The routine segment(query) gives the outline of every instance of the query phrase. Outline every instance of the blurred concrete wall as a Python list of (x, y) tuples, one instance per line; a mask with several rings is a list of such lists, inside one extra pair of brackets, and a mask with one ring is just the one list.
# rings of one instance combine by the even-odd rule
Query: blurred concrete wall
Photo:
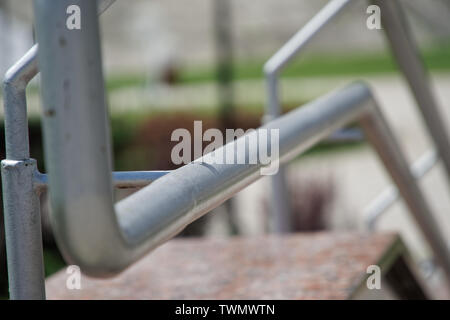
[[(107, 66), (114, 67), (136, 68), (141, 64), (153, 68), (164, 63), (175, 61), (182, 63), (211, 63), (214, 58), (214, 51), (212, 13), (212, 0), (191, 0), (187, 2), (176, 0), (117, 0), (116, 7), (102, 17), (102, 23), (105, 42), (104, 49)], [(329, 1), (326, 0), (231, 0), (232, 6), (234, 47), (236, 56), (245, 60), (265, 60), (275, 51)], [(357, 51), (379, 51), (384, 49), (383, 35), (381, 31), (371, 31), (366, 28), (366, 15), (367, 1), (360, 0), (350, 7), (340, 16), (336, 20), (331, 27), (326, 29), (311, 46), (311, 52), (334, 50), (340, 52)], [(450, 9), (442, 11), (442, 0), (428, 0), (425, 5), (423, 0), (406, 0), (407, 7), (417, 9), (408, 11), (415, 34), (423, 45), (436, 40), (435, 35), (450, 37), (450, 29), (436, 27), (432, 21), (440, 21), (442, 25), (449, 26)]]
[[(214, 52), (212, 13), (212, 0), (116, 0), (116, 2), (101, 18), (104, 59), (107, 70), (155, 70), (171, 62), (203, 64), (213, 62)], [(266, 59), (326, 4), (327, 0), (231, 0), (234, 24), (232, 26), (234, 40), (235, 56), (244, 60), (262, 60)], [(367, 1), (359, 0), (343, 14), (311, 45), (310, 52), (334, 50), (339, 52), (384, 50), (382, 31), (371, 31), (366, 28), (366, 15)], [(449, 19), (450, 7), (447, 0), (402, 0), (408, 9), (415, 34), (423, 45), (436, 40), (436, 35), (447, 39), (450, 35)], [(27, 33), (14, 33), (13, 42), (31, 45), (32, 0), (0, 0), (0, 3), (8, 3), (20, 28)], [(6, 31), (3, 27), (0, 31), (0, 37), (5, 36)], [(8, 53), (9, 56), (16, 59), (19, 53)], [(22, 51), (22, 44), (19, 49), (14, 51)], [(2, 42), (2, 48), (6, 45)]]

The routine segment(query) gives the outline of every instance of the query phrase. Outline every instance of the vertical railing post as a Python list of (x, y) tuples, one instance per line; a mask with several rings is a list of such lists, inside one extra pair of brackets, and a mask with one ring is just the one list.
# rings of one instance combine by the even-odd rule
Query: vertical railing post
[[(264, 71), (266, 79), (267, 100), (264, 121), (266, 123), (280, 116), (282, 109), (280, 104), (279, 89), (279, 74), (285, 65), (302, 50), (317, 33), (334, 17), (352, 1), (350, 0), (332, 0), (303, 27), (279, 50), (268, 60), (264, 67)], [(292, 220), (293, 213), (291, 205), (288, 185), (286, 181), (285, 167), (283, 166), (276, 175), (271, 177), (272, 193), (271, 211), (274, 231), (279, 233), (293, 231)]]
[(30, 158), (26, 101), (25, 90), (28, 83), (37, 73), (37, 66), (34, 57), (38, 46), (34, 46), (24, 57), (7, 72), (4, 83), (5, 130), (6, 150), (6, 160), (1, 161), (6, 246), (10, 299), (45, 299), (45, 290), (40, 210), (40, 205), (38, 196), (34, 189), (34, 175), (37, 170), (36, 161)]
[(429, 132), (443, 161), (449, 182), (450, 180), (450, 142), (449, 137), (441, 116), (430, 86), (426, 70), (420, 58), (419, 51), (412, 38), (406, 18), (399, 1), (373, 0), (371, 1), (380, 7), (381, 11), (381, 18), (385, 33), (390, 44), (394, 56), (411, 89)]
[(5, 230), (9, 287), (10, 299), (45, 299), (45, 283), (44, 278), (43, 255), (39, 198), (33, 187), (33, 177), (37, 168), (35, 159), (17, 160), (10, 160), (8, 159), (1, 162), (1, 171), (2, 175)]
[[(271, 177), (271, 194), (272, 198), (270, 204), (270, 210), (272, 225), (271, 227), (274, 233), (284, 233), (292, 231), (292, 209), (290, 203), (290, 198), (288, 185), (286, 178), (285, 166), (280, 166), (279, 171)], [(265, 117), (262, 122), (266, 123), (280, 116), (281, 114), (281, 108), (279, 104), (278, 85), (278, 73), (271, 73), (266, 77), (267, 85), (266, 90), (269, 91)]]

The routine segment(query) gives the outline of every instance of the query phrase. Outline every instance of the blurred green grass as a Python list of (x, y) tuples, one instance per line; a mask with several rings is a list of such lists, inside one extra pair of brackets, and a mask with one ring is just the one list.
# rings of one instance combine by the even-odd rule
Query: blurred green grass
[(61, 255), (57, 249), (55, 248), (45, 248), (43, 252), (44, 260), (44, 267), (45, 275), (46, 277), (50, 275), (55, 273), (60, 270), (66, 265)]
[[(285, 69), (280, 76), (286, 78), (324, 76), (331, 76), (368, 75), (388, 73), (393, 73), (397, 71), (396, 65), (391, 55), (388, 52), (378, 53), (334, 54), (306, 54), (306, 56), (292, 61)], [(216, 71), (214, 66), (193, 66), (181, 67), (178, 71), (178, 75), (177, 84), (191, 84), (216, 81)], [(450, 44), (433, 47), (422, 51), (422, 56), (425, 64), (429, 70), (436, 71), (443, 71), (450, 70)], [(107, 87), (109, 91), (126, 87), (143, 86), (149, 81), (145, 73), (121, 73), (110, 75), (107, 80)], [(234, 64), (233, 71), (233, 80), (259, 79), (263, 77), (263, 66), (265, 61), (252, 61), (239, 61)]]

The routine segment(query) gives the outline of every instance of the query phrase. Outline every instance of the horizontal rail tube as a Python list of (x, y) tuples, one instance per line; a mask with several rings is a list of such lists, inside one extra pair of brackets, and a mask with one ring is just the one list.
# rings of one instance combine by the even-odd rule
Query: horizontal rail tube
[[(113, 182), (114, 188), (120, 189), (139, 188), (145, 187), (159, 178), (170, 172), (171, 171), (120, 171), (116, 172), (113, 172)], [(48, 188), (48, 175), (36, 171), (34, 175), (34, 189), (40, 192), (45, 192)]]
[(268, 60), (264, 67), (266, 74), (279, 72), (288, 62), (294, 58), (303, 47), (309, 43), (309, 42), (325, 25), (345, 8), (352, 0), (330, 0), (326, 6), (322, 8), (318, 14), (317, 14), (303, 27), (280, 49)]
[[(260, 163), (254, 164), (217, 164), (212, 161), (209, 154), (157, 180), (149, 186), (119, 202), (116, 207), (122, 227), (127, 239), (135, 243), (140, 243), (148, 239), (153, 239), (152, 248), (162, 243), (162, 239), (167, 239), (173, 236), (188, 224), (214, 208), (254, 181), (261, 177), (260, 169), (264, 166)], [(269, 123), (257, 130), (279, 129), (279, 159), (281, 163), (287, 162), (319, 141), (327, 136), (336, 129), (357, 118), (371, 106), (370, 92), (363, 84), (357, 84), (340, 92), (332, 94), (311, 104), (298, 109)], [(244, 136), (234, 142), (219, 149), (217, 153), (225, 152), (225, 148), (238, 149), (239, 145), (244, 144), (248, 136)], [(257, 157), (259, 149), (246, 147), (246, 158), (252, 158)], [(127, 212), (121, 219), (121, 212)], [(150, 203), (145, 199), (153, 199)], [(148, 205), (142, 206), (146, 201)]]
[(328, 143), (341, 142), (349, 143), (350, 142), (360, 142), (364, 140), (364, 136), (362, 132), (358, 129), (354, 128), (347, 128), (349, 129), (344, 129), (338, 130), (330, 135), (329, 137), (324, 140), (324, 142)]
[(124, 189), (129, 188), (133, 188), (144, 187), (155, 181), (157, 179), (169, 173), (171, 171), (129, 171), (125, 172), (113, 172), (113, 183), (115, 188)]

